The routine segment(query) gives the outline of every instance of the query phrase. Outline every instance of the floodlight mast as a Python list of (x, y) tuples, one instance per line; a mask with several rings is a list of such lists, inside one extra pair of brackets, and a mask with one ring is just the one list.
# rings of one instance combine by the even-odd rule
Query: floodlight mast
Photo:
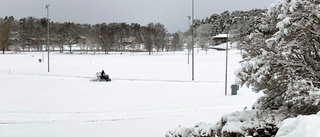
[(227, 87), (228, 81), (227, 83), (228, 79), (228, 56), (229, 44), (228, 46), (229, 42), (228, 43), (229, 39), (228, 36), (229, 38), (229, 32), (227, 32), (227, 39), (226, 48), (226, 52), (225, 67), (225, 95), (227, 95)]
[(49, 43), (50, 33), (49, 35), (50, 29), (50, 25), (49, 12), (49, 8), (50, 4), (48, 4), (47, 6), (46, 4), (47, 14), (47, 28), (48, 26), (47, 31), (47, 46), (48, 58), (48, 62), (47, 60), (48, 64), (48, 72), (50, 72), (50, 66), (49, 59), (50, 47)]
[(194, 0), (192, 0), (192, 23), (191, 28), (192, 42), (192, 82), (194, 79), (194, 32), (193, 28), (194, 24)]
[(187, 16), (188, 18), (188, 24), (187, 37), (187, 41), (188, 55), (188, 64), (189, 66), (190, 58), (190, 43), (189, 39), (190, 31), (190, 24), (191, 16)]

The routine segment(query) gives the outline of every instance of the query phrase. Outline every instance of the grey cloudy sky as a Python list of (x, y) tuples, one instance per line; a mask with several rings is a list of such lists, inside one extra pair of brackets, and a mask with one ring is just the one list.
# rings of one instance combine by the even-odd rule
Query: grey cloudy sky
[[(151, 22), (159, 22), (165, 25), (169, 32), (174, 32), (179, 30), (184, 31), (187, 29), (188, 21), (187, 15), (191, 15), (192, 4), (192, 0), (0, 0), (0, 17), (13, 16), (17, 19), (30, 16), (39, 18), (46, 17), (46, 12), (45, 5), (50, 3), (50, 18), (55, 22), (67, 22), (86, 23), (93, 24), (105, 22), (107, 23), (114, 22), (140, 23), (141, 25), (145, 25)], [(195, 0), (195, 19), (202, 19), (216, 13), (220, 13), (226, 10), (232, 11), (237, 10), (249, 10), (255, 8), (267, 8), (277, 0)]]

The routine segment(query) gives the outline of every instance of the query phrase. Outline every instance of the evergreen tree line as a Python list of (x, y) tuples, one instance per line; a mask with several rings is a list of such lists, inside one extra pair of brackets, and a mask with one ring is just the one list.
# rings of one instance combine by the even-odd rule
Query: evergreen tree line
[[(78, 24), (70, 22), (61, 23), (57, 22), (50, 22), (50, 50), (58, 50), (63, 53), (66, 50), (71, 53), (75, 50), (79, 50), (83, 52), (92, 51), (103, 51), (107, 53), (110, 51), (148, 51), (150, 55), (154, 51), (170, 51), (183, 50), (182, 45), (178, 34), (170, 34), (162, 23), (150, 23), (145, 26), (135, 23), (130, 24), (124, 23), (104, 23), (92, 25), (88, 24)], [(0, 19), (0, 47), (3, 53), (8, 50), (33, 51), (37, 51), (48, 50), (43, 48), (47, 43), (48, 21), (45, 17), (40, 19), (32, 17), (22, 18), (16, 21), (13, 16), (7, 17)], [(77, 44), (77, 48), (73, 47)]]
[(195, 34), (197, 45), (199, 46), (203, 49), (207, 50), (209, 45), (211, 45), (212, 41), (212, 37), (217, 35), (220, 34), (229, 34), (229, 40), (232, 42), (236, 42), (239, 44), (237, 45), (242, 45), (248, 35), (254, 30), (257, 25), (261, 24), (262, 20), (266, 15), (267, 10), (265, 9), (251, 9), (253, 10), (245, 11), (234, 11), (232, 12), (226, 11), (220, 14), (212, 14), (211, 16), (201, 20), (195, 20), (194, 22), (194, 26), (191, 27), (195, 30)]

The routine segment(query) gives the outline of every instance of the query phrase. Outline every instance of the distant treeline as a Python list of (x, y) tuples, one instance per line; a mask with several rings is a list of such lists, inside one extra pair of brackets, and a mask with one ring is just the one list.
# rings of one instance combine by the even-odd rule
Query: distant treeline
[[(189, 31), (183, 32), (169, 33), (163, 24), (159, 23), (150, 23), (145, 26), (135, 23), (128, 24), (126, 23), (104, 23), (92, 25), (90, 24), (79, 24), (71, 22), (62, 23), (50, 21), (49, 29), (50, 31), (50, 40), (49, 44), (51, 50), (57, 50), (61, 52), (67, 51), (71, 53), (73, 49), (88, 51), (103, 51), (107, 53), (110, 51), (146, 51), (150, 54), (154, 51), (176, 51), (183, 50), (186, 46), (188, 36), (191, 36)], [(7, 16), (0, 20), (0, 47), (3, 52), (10, 50), (23, 51), (38, 51), (47, 50), (45, 45), (47, 45), (48, 20), (45, 18), (40, 18), (28, 17), (17, 20), (12, 16)], [(259, 22), (259, 18), (265, 10), (256, 9), (249, 11), (236, 11), (231, 13), (227, 11), (220, 14), (215, 14), (202, 20), (194, 20), (194, 26), (189, 27), (195, 30), (194, 36), (199, 46), (205, 46), (201, 44), (201, 38), (206, 37), (206, 43), (210, 43), (210, 38), (215, 35), (222, 33), (232, 32), (228, 30), (237, 30), (234, 37), (237, 41), (250, 33), (252, 27)], [(209, 28), (210, 34), (204, 35), (200, 28), (205, 24), (211, 24), (212, 28)]]

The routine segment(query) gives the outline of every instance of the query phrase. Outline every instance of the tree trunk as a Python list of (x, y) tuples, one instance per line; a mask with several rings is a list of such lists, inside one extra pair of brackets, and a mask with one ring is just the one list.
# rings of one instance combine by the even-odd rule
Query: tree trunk
[(73, 46), (69, 45), (69, 51), (71, 55), (72, 53), (72, 47)]
[(40, 50), (40, 45), (38, 43), (37, 48), (38, 53)]
[(64, 49), (63, 50), (63, 45), (58, 46), (60, 47), (60, 53), (63, 53)]

